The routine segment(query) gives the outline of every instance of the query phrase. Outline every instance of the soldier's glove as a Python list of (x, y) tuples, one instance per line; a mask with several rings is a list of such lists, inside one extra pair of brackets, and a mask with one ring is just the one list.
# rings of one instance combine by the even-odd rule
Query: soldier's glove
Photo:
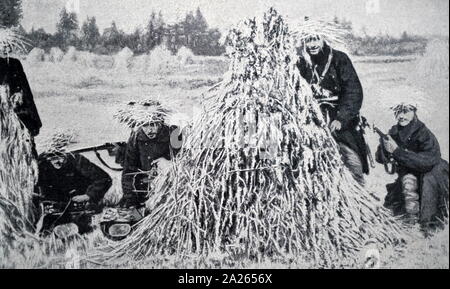
[(387, 139), (383, 139), (383, 143), (386, 151), (391, 154), (395, 151), (398, 147), (397, 143), (393, 140), (391, 136), (389, 135)]
[(336, 120), (334, 120), (330, 125), (330, 129), (332, 132), (341, 130), (342, 129), (342, 125), (340, 121)]
[(78, 195), (73, 197), (72, 200), (73, 201), (79, 203), (84, 203), (89, 201), (90, 199), (91, 198), (87, 195), (85, 194), (83, 195)]

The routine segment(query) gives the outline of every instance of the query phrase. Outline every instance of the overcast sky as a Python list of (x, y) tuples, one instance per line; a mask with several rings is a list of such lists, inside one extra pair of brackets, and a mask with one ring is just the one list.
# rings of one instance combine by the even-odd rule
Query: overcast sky
[(397, 37), (403, 30), (413, 34), (428, 35), (449, 35), (449, 0), (443, 0), (118, 0), (23, 0), (23, 7), (24, 13), (23, 24), (26, 29), (43, 27), (47, 32), (54, 32), (60, 11), (69, 2), (79, 3), (79, 18), (81, 23), (88, 16), (95, 16), (101, 30), (109, 26), (114, 19), (121, 29), (131, 33), (137, 26), (144, 27), (152, 10), (162, 11), (166, 22), (173, 22), (183, 18), (186, 12), (200, 7), (209, 25), (224, 30), (234, 25), (244, 18), (262, 14), (268, 7), (273, 6), (289, 18), (292, 23), (306, 15), (323, 18), (331, 18), (336, 15), (340, 18), (345, 18), (353, 22), (354, 28), (359, 33), (364, 26), (369, 34), (388, 33)]

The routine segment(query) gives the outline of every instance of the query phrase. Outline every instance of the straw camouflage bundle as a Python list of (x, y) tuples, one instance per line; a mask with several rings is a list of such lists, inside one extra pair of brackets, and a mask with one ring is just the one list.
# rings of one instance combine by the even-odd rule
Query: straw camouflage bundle
[(17, 94), (10, 96), (8, 86), (0, 86), (0, 183), (0, 236), (2, 239), (1, 246), (6, 246), (18, 235), (22, 234), (25, 230), (30, 229), (30, 222), (29, 218), (31, 203), (31, 199), (37, 177), (37, 165), (32, 152), (31, 137), (28, 131), (24, 128), (14, 110), (15, 106), (21, 101), (21, 95)]
[(114, 115), (114, 118), (118, 120), (120, 123), (124, 124), (133, 129), (148, 123), (155, 122), (164, 122), (167, 118), (171, 111), (164, 105), (159, 101), (150, 99), (148, 100), (128, 102), (127, 104), (121, 106)]
[(147, 205), (151, 212), (138, 226), (133, 234), (111, 252), (111, 256), (140, 259), (161, 255), (175, 255), (178, 259), (190, 255), (198, 256), (221, 255), (236, 259), (238, 255), (261, 260), (265, 257), (303, 256), (320, 266), (333, 266), (347, 260), (354, 263), (358, 251), (368, 239), (375, 239), (384, 245), (395, 244), (400, 238), (400, 228), (387, 212), (377, 206), (374, 197), (357, 183), (342, 163), (338, 147), (331, 134), (308, 85), (301, 77), (296, 67), (298, 59), (293, 41), (283, 18), (272, 8), (265, 16), (262, 25), (252, 19), (244, 22), (243, 26), (230, 32), (228, 52), (231, 59), (230, 70), (219, 87), (211, 92), (214, 96), (213, 103), (193, 125), (182, 151), (169, 174), (161, 177)]
[(19, 34), (13, 29), (4, 28), (0, 27), (0, 57), (3, 56), (8, 56), (12, 53), (16, 53), (25, 52), (26, 50), (27, 41)]

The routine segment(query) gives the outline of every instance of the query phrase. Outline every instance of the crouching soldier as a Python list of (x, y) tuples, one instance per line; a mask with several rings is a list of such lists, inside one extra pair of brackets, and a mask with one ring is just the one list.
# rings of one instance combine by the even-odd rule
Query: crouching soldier
[(425, 231), (432, 229), (440, 225), (448, 210), (449, 166), (447, 162), (441, 158), (439, 143), (434, 135), (418, 118), (416, 113), (417, 109), (415, 105), (409, 104), (401, 104), (393, 108), (398, 123), (390, 129), (388, 137), (381, 141), (376, 154), (376, 160), (381, 163), (385, 161), (385, 156), (390, 155), (396, 163), (396, 171), (399, 177), (394, 183), (386, 185), (388, 193), (385, 199), (385, 207), (392, 209), (395, 215), (404, 215), (410, 223), (419, 222)]
[(167, 167), (169, 159), (171, 160), (179, 148), (177, 144), (179, 135), (175, 132), (179, 129), (173, 126), (171, 127), (166, 124), (165, 120), (168, 110), (164, 109), (159, 102), (150, 100), (140, 103), (129, 103), (128, 107), (118, 113), (118, 118), (135, 129), (131, 134), (126, 146), (123, 164), (124, 169), (122, 175), (122, 181), (123, 197), (120, 203), (121, 207), (137, 207), (143, 205), (149, 197), (152, 190), (152, 181), (163, 167)]
[[(102, 169), (82, 155), (66, 152), (63, 148), (67, 142), (63, 140), (63, 144), (51, 145), (51, 149), (49, 149), (38, 157), (39, 178), (38, 177), (39, 196), (34, 199), (34, 204), (38, 205), (43, 202), (53, 202), (57, 204), (63, 204), (64, 208), (68, 210), (70, 205), (77, 206), (83, 204), (89, 205), (92, 208), (100, 209), (99, 205), (105, 194), (111, 186), (112, 180), (110, 176)], [(69, 215), (62, 215), (57, 220), (58, 224), (72, 221), (78, 225), (79, 234), (91, 231), (91, 216), (82, 214), (75, 220), (69, 220)]]

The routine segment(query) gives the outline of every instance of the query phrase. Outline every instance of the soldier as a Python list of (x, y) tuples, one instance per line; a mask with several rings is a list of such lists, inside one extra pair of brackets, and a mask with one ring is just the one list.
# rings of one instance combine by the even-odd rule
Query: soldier
[(395, 215), (405, 215), (408, 222), (413, 223), (419, 222), (425, 231), (431, 230), (441, 225), (441, 220), (446, 216), (448, 209), (449, 167), (448, 162), (442, 159), (439, 144), (435, 136), (418, 118), (416, 113), (417, 108), (414, 104), (402, 103), (392, 108), (398, 123), (390, 129), (388, 138), (383, 140), (376, 153), (376, 161), (382, 163), (385, 154), (390, 154), (395, 161), (398, 178), (394, 183), (386, 185), (388, 193), (385, 199), (385, 206), (393, 210)]
[(329, 127), (339, 145), (344, 163), (350, 170), (355, 178), (360, 184), (364, 185), (364, 174), (369, 174), (369, 167), (367, 159), (367, 147), (360, 124), (360, 111), (363, 100), (363, 90), (360, 81), (349, 57), (345, 53), (331, 47), (326, 40), (324, 24), (320, 22), (315, 22), (311, 20), (307, 20), (300, 33), (301, 46), (299, 50), (300, 60), (297, 66), (302, 76), (310, 83), (314, 96), (318, 100), (325, 118), (329, 123)]
[(18, 59), (10, 57), (10, 53), (20, 48), (20, 38), (10, 30), (0, 28), (0, 85), (8, 85), (10, 90), (11, 95), (18, 93), (22, 95), (22, 103), (16, 108), (16, 112), (26, 129), (30, 132), (32, 139), (34, 150), (34, 143), (33, 138), (38, 135), (42, 124), (34, 102), (32, 93), (21, 63)]
[[(38, 180), (39, 196), (33, 200), (35, 205), (38, 208), (39, 202), (43, 200), (69, 204), (70, 202), (79, 203), (89, 203), (93, 205), (99, 205), (105, 194), (111, 186), (112, 180), (110, 176), (102, 169), (80, 154), (73, 154), (64, 150), (70, 141), (67, 135), (60, 134), (54, 136), (52, 141), (44, 153), (40, 154), (38, 160), (39, 176)], [(81, 224), (80, 233), (90, 230), (88, 220), (80, 221)]]
[[(169, 111), (162, 107), (160, 102), (150, 100), (139, 103), (132, 102), (123, 110), (118, 113), (118, 118), (127, 123), (130, 127), (135, 129), (131, 134), (126, 146), (124, 155), (122, 179), (123, 197), (119, 205), (126, 207), (138, 206), (146, 201), (151, 190), (151, 183), (157, 172), (156, 168), (161, 169), (161, 167), (167, 166), (168, 161), (174, 156), (179, 148), (178, 144), (178, 136), (175, 132), (178, 127), (170, 127), (164, 122), (168, 112)], [(174, 142), (174, 134), (177, 139)]]

